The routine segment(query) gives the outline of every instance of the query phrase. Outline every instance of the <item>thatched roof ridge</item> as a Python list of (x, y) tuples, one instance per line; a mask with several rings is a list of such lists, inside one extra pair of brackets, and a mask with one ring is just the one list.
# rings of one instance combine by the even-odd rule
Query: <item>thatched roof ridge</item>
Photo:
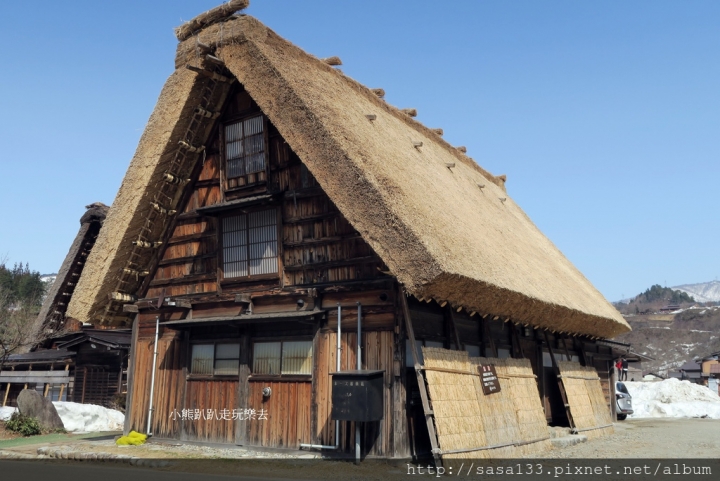
[[(177, 65), (198, 61), (197, 40), (217, 49), (215, 55), (221, 58), (307, 166), (326, 193), (412, 295), (446, 301), (451, 305), (558, 331), (610, 337), (630, 329), (624, 319), (535, 226), (505, 192), (503, 179), (489, 174), (434, 132), (378, 98), (374, 92), (278, 36), (258, 21), (246, 16), (209, 26), (178, 46)], [(194, 93), (190, 84), (185, 90), (163, 93), (116, 200), (129, 196), (124, 190), (146, 193), (152, 183), (138, 178), (138, 156), (144, 156), (147, 168), (157, 173), (162, 160), (159, 151), (178, 143), (174, 136), (147, 132), (163, 127), (153, 121), (157, 114), (169, 110), (163, 132), (173, 131), (182, 119), (177, 104)], [(126, 225), (140, 211), (129, 209), (111, 240), (109, 226), (102, 230), (108, 237), (100, 254), (90, 260), (107, 264), (100, 271), (80, 280), (97, 294), (69, 307), (79, 314), (95, 313), (112, 285), (111, 277), (123, 260), (118, 248), (132, 240)], [(150, 141), (156, 145), (154, 154), (142, 145)], [(107, 223), (113, 222), (114, 206)]]

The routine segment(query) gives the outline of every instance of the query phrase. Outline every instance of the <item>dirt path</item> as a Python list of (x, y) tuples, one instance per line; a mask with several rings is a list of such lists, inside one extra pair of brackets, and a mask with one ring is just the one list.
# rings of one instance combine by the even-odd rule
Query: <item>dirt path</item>
[(644, 418), (642, 419), (629, 419), (615, 424), (615, 434), (551, 452), (537, 457), (555, 458), (717, 458), (720, 451), (720, 420), (687, 418)]
[[(309, 453), (259, 453), (229, 446), (202, 446), (173, 443), (149, 443), (144, 446), (117, 448), (112, 440), (77, 440), (62, 448), (85, 452), (117, 452), (141, 458), (160, 458), (173, 461), (168, 467), (146, 471), (150, 473), (194, 473), (207, 475), (238, 475), (263, 478), (304, 479), (334, 480), (338, 479), (361, 480), (407, 479), (407, 465), (405, 461), (365, 461), (358, 467), (349, 462), (314, 459)], [(614, 434), (569, 447), (554, 450), (534, 457), (539, 461), (544, 459), (551, 464), (553, 460), (643, 458), (668, 459), (717, 458), (720, 451), (720, 420), (702, 419), (652, 419), (629, 420), (617, 423)], [(28, 454), (35, 453), (42, 444), (20, 446), (6, 450)], [(77, 462), (66, 461), (58, 465), (75, 466)], [(126, 467), (139, 474), (139, 468)], [(230, 460), (244, 460), (241, 465)]]

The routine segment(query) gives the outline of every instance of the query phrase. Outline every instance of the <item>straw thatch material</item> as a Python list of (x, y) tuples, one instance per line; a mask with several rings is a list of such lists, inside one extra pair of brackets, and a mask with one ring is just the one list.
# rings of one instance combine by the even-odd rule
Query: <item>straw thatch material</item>
[(482, 416), (488, 420), (485, 430), (491, 444), (499, 444), (503, 442), (515, 442), (528, 443), (513, 447), (499, 449), (494, 452), (494, 457), (515, 457), (544, 452), (552, 449), (546, 420), (537, 384), (536, 377), (533, 373), (530, 361), (526, 359), (473, 358), (469, 359), (475, 371), (481, 364), (494, 364), (500, 382), (501, 392), (490, 395), (483, 395), (479, 377), (475, 380), (480, 408), (488, 414)]
[[(458, 370), (469, 374), (464, 374), (427, 370), (426, 376), (430, 398), (434, 415), (439, 448), (443, 451), (460, 449), (484, 447), (490, 444), (485, 432), (483, 418), (478, 408), (476, 387), (470, 378), (471, 368), (468, 352), (423, 347), (422, 350), (425, 367)], [(485, 459), (489, 457), (489, 449), (464, 453), (442, 455), (442, 459)]]
[(174, 29), (176, 36), (182, 42), (199, 30), (213, 24), (224, 20), (228, 18), (238, 11), (249, 7), (249, 0), (230, 0), (230, 1), (207, 11), (195, 17), (191, 20)]
[[(179, 45), (176, 63), (183, 65), (195, 57), (197, 41), (215, 47), (217, 56), (223, 60), (314, 175), (326, 193), (410, 293), (420, 298), (433, 298), (474, 311), (520, 319), (535, 326), (610, 338), (630, 329), (624, 319), (532, 223), (510, 197), (503, 204), (498, 197), (506, 197), (503, 180), (493, 176), (428, 129), (378, 98), (373, 92), (291, 44), (251, 17), (243, 16), (206, 28)], [(191, 91), (191, 82), (183, 68), (174, 73), (161, 97), (118, 197), (124, 197), (126, 188), (141, 195), (151, 187), (138, 169), (156, 170), (171, 129), (184, 118), (180, 114)], [(92, 318), (110, 291), (113, 272), (106, 264), (119, 265), (120, 245), (133, 239), (121, 235), (129, 222), (104, 232), (94, 262), (99, 264), (82, 281), (89, 293), (87, 299), (76, 305), (75, 316)], [(378, 116), (374, 122), (367, 122), (368, 112)], [(457, 162), (453, 170), (446, 169), (447, 162)], [(133, 214), (132, 209), (127, 209), (118, 218)], [(422, 148), (413, 148), (413, 142), (422, 142)], [(142, 145), (152, 142), (154, 152)]]
[[(546, 451), (551, 449), (548, 430), (535, 379), (529, 361), (523, 359), (469, 358), (467, 352), (422, 347), (426, 377), (435, 420), (440, 451), (461, 450), (497, 446), (502, 447), (442, 455), (443, 460), (451, 459), (514, 458)], [(501, 391), (487, 396), (483, 392), (478, 367), (482, 364), (495, 364)]]
[(557, 364), (560, 371), (561, 380), (567, 395), (570, 412), (577, 430), (591, 438), (603, 436), (614, 432), (610, 412), (602, 389), (597, 371), (592, 367), (583, 366), (576, 362), (564, 361), (558, 361)]

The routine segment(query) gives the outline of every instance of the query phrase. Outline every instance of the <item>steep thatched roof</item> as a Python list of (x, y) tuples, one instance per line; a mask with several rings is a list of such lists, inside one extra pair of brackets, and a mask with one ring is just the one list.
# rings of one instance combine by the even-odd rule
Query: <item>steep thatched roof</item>
[[(99, 230), (110, 208), (103, 203), (97, 202), (86, 206), (86, 210), (80, 219), (80, 228), (51, 287), (49, 288), (40, 311), (35, 321), (34, 331), (39, 334), (45, 327), (57, 332), (63, 330), (63, 323), (70, 298), (79, 279), (87, 256), (93, 247)], [(37, 335), (39, 339), (44, 336)]]
[[(208, 27), (179, 45), (176, 64), (197, 63), (197, 42), (217, 47), (216, 54), (254, 99), (320, 183), (326, 193), (411, 294), (421, 298), (434, 298), (465, 309), (560, 331), (608, 337), (630, 330), (625, 320), (538, 229), (504, 191), (504, 178), (494, 177), (429, 129), (379, 99), (375, 93), (278, 36), (254, 18), (244, 16)], [(79, 319), (97, 320), (124, 260), (125, 247), (136, 237), (138, 219), (148, 207), (140, 201), (161, 175), (171, 152), (177, 149), (190, 100), (199, 94), (194, 72), (179, 67), (165, 86), (80, 283), (86, 296), (74, 296), (68, 314)]]

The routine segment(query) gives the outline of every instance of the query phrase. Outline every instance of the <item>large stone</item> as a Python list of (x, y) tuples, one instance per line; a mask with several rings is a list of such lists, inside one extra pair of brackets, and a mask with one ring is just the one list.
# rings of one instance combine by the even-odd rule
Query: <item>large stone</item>
[(42, 429), (49, 430), (64, 429), (64, 425), (56, 409), (50, 400), (40, 395), (37, 391), (25, 389), (17, 396), (17, 405), (20, 413), (27, 416), (36, 418)]

